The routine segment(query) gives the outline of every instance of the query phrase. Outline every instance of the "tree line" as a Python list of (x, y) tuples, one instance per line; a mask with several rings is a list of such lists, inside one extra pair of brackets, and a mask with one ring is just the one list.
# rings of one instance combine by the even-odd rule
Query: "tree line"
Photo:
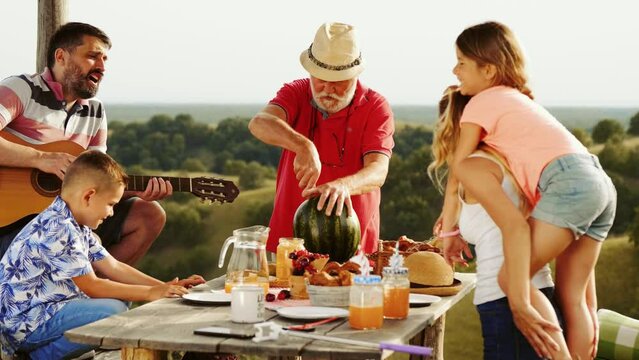
[[(157, 115), (144, 123), (126, 123), (114, 122), (110, 124), (109, 153), (127, 168), (129, 173), (150, 173), (173, 170), (213, 173), (238, 176), (241, 191), (262, 187), (267, 179), (274, 179), (281, 150), (257, 141), (248, 130), (249, 119), (236, 117), (224, 119), (215, 127), (194, 121), (190, 115), (182, 114), (177, 116)], [(443, 197), (427, 176), (426, 167), (431, 160), (432, 130), (426, 126), (404, 125), (398, 127), (394, 137), (396, 145), (391, 159), (388, 177), (382, 189), (381, 220), (381, 238), (392, 239), (404, 234), (415, 239), (424, 240), (430, 236), (432, 225), (438, 216), (442, 206)], [(601, 164), (611, 177), (617, 189), (619, 200), (613, 234), (629, 233), (632, 240), (639, 246), (639, 143), (625, 140), (639, 136), (639, 112), (631, 119), (627, 130), (617, 120), (603, 119), (590, 131), (583, 129), (571, 130), (586, 146), (604, 146), (599, 152)], [(207, 242), (207, 208), (192, 205), (188, 196), (177, 194), (164, 204), (168, 217), (166, 228), (153, 248), (158, 251), (171, 246), (177, 237), (185, 238), (189, 247)], [(272, 209), (272, 197), (243, 209), (244, 222), (249, 225), (258, 224), (267, 225)]]
[(116, 121), (109, 123), (109, 153), (131, 172), (143, 172), (147, 169), (167, 171), (180, 170), (191, 172), (213, 172), (213, 173), (239, 176), (239, 185), (244, 189), (252, 189), (262, 186), (265, 179), (274, 178), (280, 152), (277, 148), (266, 145), (253, 137), (247, 130), (248, 118), (229, 118), (222, 120), (216, 127), (196, 122), (189, 114), (179, 114), (173, 118), (167, 115), (155, 115), (146, 123), (124, 123)]

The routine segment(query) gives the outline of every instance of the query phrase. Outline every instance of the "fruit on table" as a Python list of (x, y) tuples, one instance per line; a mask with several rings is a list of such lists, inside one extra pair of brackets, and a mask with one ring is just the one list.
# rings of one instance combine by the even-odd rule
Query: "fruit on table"
[(298, 207), (294, 217), (294, 236), (305, 240), (304, 244), (307, 250), (315, 253), (328, 254), (331, 260), (340, 262), (344, 262), (351, 258), (355, 253), (360, 242), (361, 236), (360, 225), (357, 216), (354, 212), (349, 217), (345, 208), (340, 216), (335, 215), (335, 209), (330, 216), (326, 216), (324, 210), (317, 210), (317, 205), (320, 197), (314, 197), (306, 200)]

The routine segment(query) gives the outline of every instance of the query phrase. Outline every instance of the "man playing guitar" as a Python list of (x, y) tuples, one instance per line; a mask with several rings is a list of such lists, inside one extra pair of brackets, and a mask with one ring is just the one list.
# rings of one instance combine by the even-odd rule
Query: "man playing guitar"
[[(105, 71), (105, 64), (111, 43), (106, 34), (94, 26), (82, 23), (69, 23), (62, 26), (51, 38), (47, 53), (47, 67), (42, 74), (13, 76), (0, 81), (0, 130), (20, 139), (25, 144), (39, 145), (69, 139), (87, 149), (106, 151), (107, 125), (104, 107), (100, 101), (94, 98)], [(109, 252), (119, 261), (132, 265), (146, 253), (163, 228), (166, 221), (165, 212), (156, 201), (173, 194), (171, 183), (160, 178), (151, 178), (144, 191), (128, 191), (114, 209), (115, 214), (102, 223), (96, 232)], [(12, 142), (0, 137), (0, 166), (9, 167), (35, 168), (63, 179), (66, 170), (76, 156), (63, 152), (48, 152)], [(33, 216), (28, 216), (12, 224), (0, 228), (0, 259), (15, 236)], [(1, 202), (0, 211), (4, 212), (17, 204)]]

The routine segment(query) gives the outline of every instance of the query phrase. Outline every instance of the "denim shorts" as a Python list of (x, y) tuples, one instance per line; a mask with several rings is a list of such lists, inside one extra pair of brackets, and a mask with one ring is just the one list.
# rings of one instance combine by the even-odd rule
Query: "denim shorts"
[(611, 180), (602, 168), (597, 157), (590, 154), (570, 154), (558, 158), (549, 163), (544, 169), (541, 174), (538, 187), (541, 197), (533, 211), (531, 217), (546, 222), (561, 228), (567, 228), (572, 231), (576, 240), (584, 234), (598, 241), (602, 241), (606, 238), (615, 218), (617, 197), (616, 191)]
[[(521, 332), (517, 329), (512, 318), (512, 314), (506, 297), (477, 305), (477, 310), (479, 314), (481, 325), (485, 360), (535, 360), (540, 359)], [(553, 299), (554, 291), (554, 287), (548, 287), (540, 290), (552, 303), (559, 320), (562, 327), (562, 318), (557, 306)]]

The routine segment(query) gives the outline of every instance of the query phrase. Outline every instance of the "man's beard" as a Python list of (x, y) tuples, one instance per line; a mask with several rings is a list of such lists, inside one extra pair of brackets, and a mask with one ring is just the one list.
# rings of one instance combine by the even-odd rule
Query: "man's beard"
[[(328, 94), (324, 91), (317, 93), (312, 85), (311, 86), (312, 95), (314, 100), (316, 104), (320, 109), (332, 114), (336, 113), (345, 108), (350, 104), (354, 96), (355, 91), (357, 82), (353, 81), (351, 88), (347, 89), (343, 96), (339, 96), (336, 94)], [(330, 99), (326, 99), (325, 97), (330, 97)]]
[[(73, 94), (79, 98), (84, 99), (88, 99), (93, 97), (96, 95), (99, 88), (99, 82), (95, 83), (95, 86), (88, 78), (89, 74), (83, 74), (79, 66), (72, 62), (71, 62), (65, 71), (64, 76), (64, 82), (63, 84), (64, 92)], [(99, 72), (96, 69), (94, 72)]]

